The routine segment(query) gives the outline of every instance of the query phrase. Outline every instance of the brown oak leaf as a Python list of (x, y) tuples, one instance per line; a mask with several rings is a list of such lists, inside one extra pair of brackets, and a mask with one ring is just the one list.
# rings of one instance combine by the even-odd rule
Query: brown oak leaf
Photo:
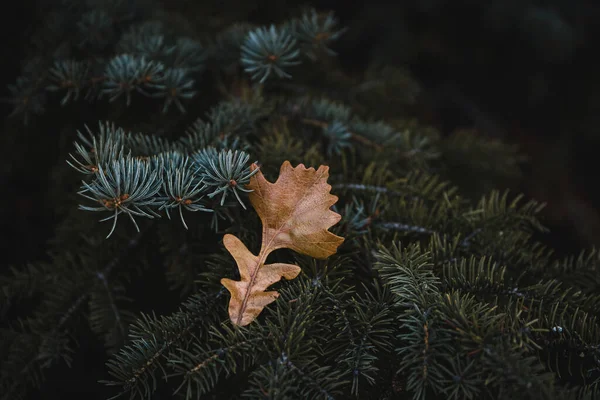
[[(318, 169), (307, 168), (301, 163), (294, 169), (288, 160), (281, 165), (279, 177), (275, 183), (268, 182), (260, 171), (251, 177), (247, 188), (253, 190), (249, 195), (250, 201), (260, 217), (262, 224), (262, 245), (258, 255), (253, 255), (238, 238), (231, 234), (226, 234), (223, 240), (225, 247), (235, 259), (240, 273), (240, 281), (223, 278), (220, 282), (230, 291), (229, 315), (233, 325), (244, 326), (252, 322), (266, 306), (276, 300), (279, 295), (276, 291), (264, 291), (271, 285), (284, 278), (288, 280), (296, 277), (302, 269), (296, 265), (283, 263), (265, 264), (268, 255), (273, 251), (280, 248), (288, 248), (302, 254), (317, 258), (324, 259), (334, 254), (345, 239), (332, 233), (327, 230), (341, 220), (341, 215), (329, 209), (339, 198), (330, 193), (331, 187), (327, 182), (329, 167), (321, 165)], [(251, 171), (259, 167), (252, 163)]]

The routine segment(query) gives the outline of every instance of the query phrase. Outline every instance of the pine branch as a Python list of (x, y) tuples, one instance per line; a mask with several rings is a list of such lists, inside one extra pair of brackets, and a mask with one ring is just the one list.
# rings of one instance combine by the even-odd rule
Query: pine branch
[[(24, 398), (31, 389), (42, 387), (45, 373), (61, 364), (78, 369), (77, 340), (103, 339), (110, 379), (101, 383), (115, 388), (115, 396), (149, 400), (161, 396), (230, 398), (501, 399), (507, 398), (594, 399), (600, 395), (598, 253), (594, 250), (560, 260), (534, 235), (547, 231), (541, 221), (541, 204), (498, 188), (519, 177), (520, 154), (515, 147), (470, 130), (445, 134), (415, 118), (426, 105), (415, 95), (422, 85), (402, 66), (385, 65), (376, 59), (365, 59), (366, 71), (356, 71), (335, 58), (339, 41), (350, 50), (355, 44), (333, 14), (310, 9), (284, 10), (288, 19), (259, 26), (243, 18), (252, 7), (234, 7), (223, 12), (218, 6), (198, 3), (184, 11), (177, 1), (165, 8), (153, 0), (65, 1), (46, 4), (30, 54), (7, 94), (13, 113), (28, 122), (28, 144), (57, 131), (61, 142), (75, 140), (67, 164), (53, 168), (48, 208), (76, 209), (71, 172), (82, 174), (80, 212), (58, 223), (48, 247), (49, 262), (29, 259), (2, 280), (2, 342), (0, 346), (0, 391), (4, 399)], [(276, 21), (281, 7), (266, 8), (259, 19)], [(106, 240), (94, 218), (113, 222)], [(129, 218), (131, 225), (117, 226), (118, 216)], [(78, 329), (80, 318), (89, 324), (91, 332)], [(90, 119), (100, 121), (96, 129), (88, 128)], [(55, 119), (40, 117), (45, 113), (61, 116)]]

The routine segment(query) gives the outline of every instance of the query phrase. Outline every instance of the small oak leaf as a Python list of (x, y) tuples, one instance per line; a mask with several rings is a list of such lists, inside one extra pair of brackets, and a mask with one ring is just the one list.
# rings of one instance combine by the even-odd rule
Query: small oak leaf
[(282, 277), (289, 280), (295, 278), (302, 270), (296, 265), (279, 263), (263, 265), (257, 256), (253, 255), (239, 239), (233, 235), (227, 233), (223, 239), (225, 247), (232, 255), (236, 261), (240, 272), (241, 281), (236, 281), (224, 278), (220, 282), (232, 293), (229, 305), (229, 314), (232, 321), (237, 325), (243, 326), (249, 324), (263, 309), (267, 305), (276, 300), (279, 294), (274, 291), (264, 292), (269, 286), (279, 281)]
[[(224, 236), (224, 245), (236, 261), (240, 274), (240, 281), (223, 278), (220, 282), (230, 291), (229, 316), (234, 325), (244, 326), (252, 322), (268, 304), (274, 301), (280, 295), (275, 291), (264, 292), (268, 287), (282, 278), (293, 279), (300, 273), (300, 267), (286, 263), (264, 264), (268, 255), (273, 251), (280, 248), (288, 248), (305, 255), (323, 259), (335, 253), (345, 239), (328, 231), (330, 227), (339, 222), (342, 216), (329, 209), (339, 198), (330, 194), (331, 187), (327, 182), (329, 166), (321, 166), (317, 169), (307, 168), (302, 164), (293, 168), (288, 160), (281, 165), (279, 177), (275, 183), (268, 182), (260, 171), (251, 178), (247, 188), (253, 190), (249, 195), (251, 203), (257, 212), (262, 222), (262, 245), (258, 256), (252, 254), (238, 238), (230, 234)], [(250, 170), (254, 170), (259, 167), (253, 164)]]

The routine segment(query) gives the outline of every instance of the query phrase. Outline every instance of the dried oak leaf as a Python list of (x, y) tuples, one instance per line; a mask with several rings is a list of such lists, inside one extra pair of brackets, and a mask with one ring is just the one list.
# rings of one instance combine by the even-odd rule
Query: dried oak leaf
[[(288, 248), (302, 254), (317, 258), (324, 259), (335, 253), (345, 239), (327, 230), (338, 222), (342, 216), (329, 209), (338, 200), (337, 196), (330, 194), (331, 187), (327, 182), (329, 167), (321, 165), (318, 169), (307, 168), (301, 163), (294, 169), (288, 160), (281, 165), (279, 177), (275, 183), (268, 182), (260, 171), (251, 178), (247, 188), (253, 190), (249, 195), (249, 199), (262, 221), (262, 245), (258, 255), (253, 255), (238, 238), (231, 234), (226, 234), (223, 240), (225, 247), (235, 259), (240, 273), (241, 281), (224, 278), (220, 282), (230, 291), (229, 315), (233, 324), (240, 326), (248, 325), (258, 316), (265, 306), (276, 300), (279, 295), (276, 291), (264, 291), (271, 285), (284, 278), (288, 280), (296, 277), (302, 269), (296, 265), (283, 263), (265, 264), (268, 255), (273, 251), (280, 248)], [(252, 163), (251, 171), (259, 167)]]

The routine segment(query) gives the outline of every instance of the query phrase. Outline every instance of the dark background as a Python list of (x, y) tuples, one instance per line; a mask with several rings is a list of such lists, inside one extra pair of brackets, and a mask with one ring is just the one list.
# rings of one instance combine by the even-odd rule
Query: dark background
[[(276, 1), (242, 2), (245, 14), (254, 23), (270, 23), (270, 17), (287, 7), (309, 4), (323, 10), (334, 10), (342, 25), (350, 28), (335, 48), (350, 73), (360, 74), (373, 59), (408, 68), (422, 87), (414, 111), (424, 123), (432, 124), (446, 134), (460, 128), (475, 128), (492, 138), (499, 137), (519, 145), (530, 161), (524, 168), (524, 179), (519, 189), (528, 195), (548, 204), (544, 214), (544, 221), (553, 231), (545, 239), (562, 252), (577, 252), (581, 248), (600, 244), (600, 224), (597, 156), (600, 143), (598, 129), (600, 125), (600, 83), (598, 63), (600, 24), (600, 3), (596, 1), (470, 0), (409, 0), (393, 2), (345, 2), (324, 0), (303, 3), (292, 1)], [(5, 118), (13, 110), (10, 104), (0, 103), (0, 117), (4, 122), (0, 167), (1, 206), (0, 211), (0, 231), (4, 233), (0, 245), (3, 261), (12, 264), (39, 257), (45, 252), (44, 245), (53, 228), (53, 212), (44, 200), (51, 181), (48, 165), (54, 165), (53, 151), (58, 145), (50, 132), (43, 138), (32, 136), (23, 128), (19, 138), (8, 137), (8, 129), (14, 131), (18, 121)], [(8, 96), (7, 84), (13, 83), (19, 74), (31, 33), (44, 19), (42, 3), (31, 0), (11, 2), (12, 9), (0, 13), (3, 45), (0, 97)], [(194, 1), (167, 1), (168, 7), (185, 7), (192, 10)]]

